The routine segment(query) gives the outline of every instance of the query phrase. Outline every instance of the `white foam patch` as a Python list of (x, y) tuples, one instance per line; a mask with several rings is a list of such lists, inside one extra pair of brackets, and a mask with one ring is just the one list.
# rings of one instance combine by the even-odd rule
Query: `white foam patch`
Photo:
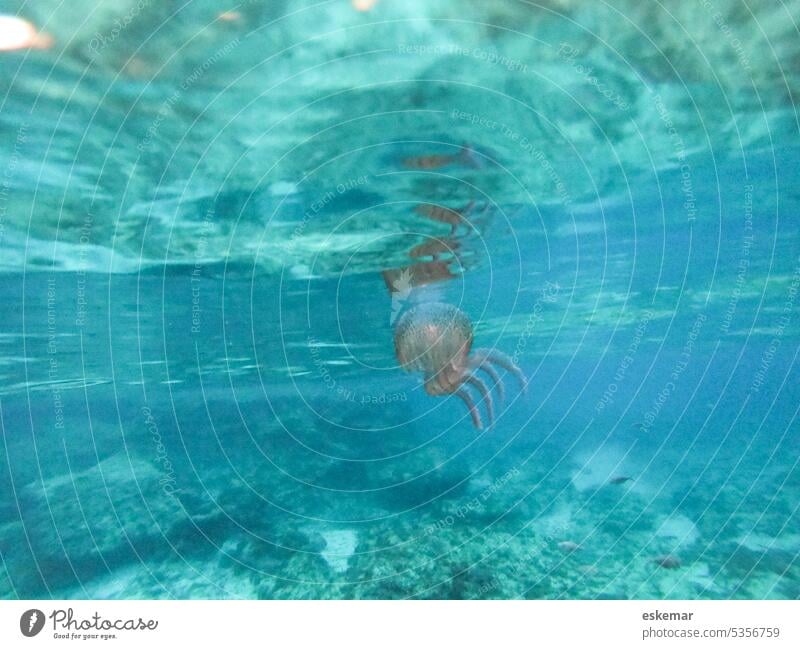
[(563, 224), (555, 229), (555, 235), (563, 237), (578, 235), (588, 235), (602, 233), (606, 227), (602, 221), (582, 222), (576, 221)]
[(572, 507), (564, 503), (558, 506), (553, 512), (539, 518), (532, 524), (532, 528), (536, 531), (558, 540), (564, 540), (571, 530), (573, 514)]
[(356, 532), (352, 530), (336, 530), (330, 531), (322, 532), (322, 536), (326, 542), (326, 548), (320, 553), (323, 558), (335, 572), (341, 573), (346, 572), (349, 566), (350, 557), (353, 555), (358, 544), (358, 540)]
[(697, 562), (687, 566), (685, 578), (699, 590), (706, 591), (722, 597), (722, 592), (716, 582), (707, 563)]
[(786, 551), (796, 553), (800, 552), (800, 534), (787, 534), (777, 538), (760, 533), (752, 531), (736, 539), (740, 545), (754, 551), (761, 552), (772, 550)]
[(699, 532), (693, 521), (681, 514), (673, 514), (662, 519), (660, 523), (656, 525), (655, 537), (666, 539), (671, 539), (675, 545), (674, 549), (677, 550), (684, 547), (690, 546), (700, 538)]
[(79, 598), (88, 596), (94, 599), (116, 599), (130, 597), (130, 593), (135, 592), (135, 585), (139, 572), (139, 566), (133, 566), (115, 570), (111, 575), (101, 578), (90, 584), (84, 584), (83, 587), (75, 590), (75, 596)]
[(297, 187), (294, 182), (282, 181), (277, 181), (272, 184), (269, 189), (270, 193), (275, 196), (280, 196), (291, 195), (297, 193)]

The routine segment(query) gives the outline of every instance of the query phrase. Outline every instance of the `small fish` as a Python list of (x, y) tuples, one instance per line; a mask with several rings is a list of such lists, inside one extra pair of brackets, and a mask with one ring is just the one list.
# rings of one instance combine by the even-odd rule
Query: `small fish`
[(668, 569), (675, 569), (680, 568), (682, 564), (681, 560), (677, 557), (670, 554), (655, 557), (652, 561), (659, 565), (661, 567)]
[(633, 481), (633, 478), (628, 476), (617, 476), (609, 479), (609, 484), (616, 485), (620, 485), (625, 483), (629, 481)]
[(405, 167), (415, 169), (437, 169), (458, 164), (479, 168), (483, 166), (481, 162), (477, 157), (473, 149), (468, 145), (463, 145), (458, 154), (433, 154), (403, 158), (402, 163)]
[(562, 551), (566, 553), (571, 553), (581, 549), (579, 544), (577, 544), (571, 541), (562, 541), (557, 544), (558, 548)]

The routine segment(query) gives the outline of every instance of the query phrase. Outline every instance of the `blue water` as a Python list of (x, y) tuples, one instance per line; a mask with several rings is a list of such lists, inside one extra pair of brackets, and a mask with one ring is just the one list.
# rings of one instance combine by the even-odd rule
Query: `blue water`
[[(20, 14), (54, 37), (51, 49), (0, 52), (0, 596), (9, 598), (800, 598), (800, 369), (800, 184), (800, 124), (794, 101), (800, 91), (800, 3), (684, 2), (668, 11), (655, 3), (509, 2), (380, 2), (369, 12), (356, 12), (349, 2), (247, 2), (220, 19), (218, 2), (77, 2), (67, 5), (0, 2), (0, 13)], [(399, 368), (392, 335), (396, 318), (424, 300), (456, 305), (471, 318), (476, 346), (499, 349), (515, 359), (529, 380), (527, 394), (504, 372), (505, 402), (494, 392), (496, 422), (479, 431), (459, 398), (427, 396), (420, 375)], [(448, 208), (463, 215), (457, 229), (445, 222)]]

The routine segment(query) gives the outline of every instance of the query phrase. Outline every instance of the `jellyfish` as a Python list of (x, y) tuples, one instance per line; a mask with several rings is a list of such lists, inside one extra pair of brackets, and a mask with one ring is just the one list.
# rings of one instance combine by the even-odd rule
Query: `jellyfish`
[(398, 360), (406, 371), (423, 373), (426, 393), (432, 396), (454, 394), (466, 404), (475, 428), (483, 429), (482, 418), (475, 401), (467, 386), (474, 388), (479, 394), (485, 406), (489, 427), (494, 422), (494, 402), (489, 386), (478, 372), (483, 372), (491, 381), (501, 402), (504, 398), (504, 385), (498, 367), (515, 376), (524, 394), (527, 382), (523, 373), (510, 357), (497, 350), (485, 348), (472, 349), (473, 337), (472, 325), (467, 315), (454, 306), (442, 303), (433, 302), (416, 305), (400, 317), (395, 328), (395, 349)]

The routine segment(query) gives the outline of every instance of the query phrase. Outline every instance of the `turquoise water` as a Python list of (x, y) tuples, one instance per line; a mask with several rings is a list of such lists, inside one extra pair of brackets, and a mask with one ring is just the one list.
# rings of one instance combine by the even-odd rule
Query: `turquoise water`
[[(356, 12), (347, 0), (246, 2), (221, 16), (219, 2), (0, 2), (0, 13), (22, 15), (53, 37), (51, 49), (0, 51), (0, 560), (0, 597), (13, 598), (800, 598), (800, 370), (799, 122), (794, 100), (800, 91), (800, 2), (652, 3), (381, 1), (369, 12)], [(528, 377), (527, 395), (504, 371), (505, 402), (494, 393), (496, 423), (478, 431), (457, 396), (427, 396), (420, 375), (402, 371), (395, 353), (393, 324), (415, 304), (428, 300), (456, 305), (471, 318), (476, 346), (502, 349)]]

